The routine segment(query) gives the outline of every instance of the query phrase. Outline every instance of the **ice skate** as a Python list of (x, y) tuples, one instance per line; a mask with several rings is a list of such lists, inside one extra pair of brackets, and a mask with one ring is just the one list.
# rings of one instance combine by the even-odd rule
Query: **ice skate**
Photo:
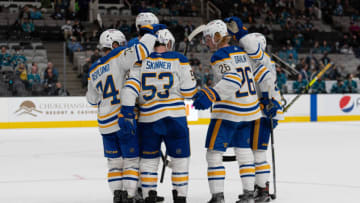
[(252, 191), (244, 190), (243, 194), (241, 195), (239, 195), (239, 200), (235, 202), (238, 203), (255, 203), (254, 195), (254, 191)]
[(269, 182), (267, 182), (265, 188), (259, 187), (257, 184), (255, 187), (255, 202), (257, 203), (270, 202), (271, 200), (271, 198), (269, 192)]
[(207, 202), (210, 203), (225, 203), (224, 199), (224, 195), (221, 191), (221, 193), (217, 193), (212, 195), (212, 197), (210, 201)]
[(186, 197), (182, 196), (178, 196), (177, 190), (172, 190), (173, 198), (173, 202), (176, 203), (186, 203)]

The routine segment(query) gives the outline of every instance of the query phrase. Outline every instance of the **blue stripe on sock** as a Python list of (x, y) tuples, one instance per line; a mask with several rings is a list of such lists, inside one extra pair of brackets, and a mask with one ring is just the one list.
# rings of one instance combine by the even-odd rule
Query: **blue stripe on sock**
[(226, 178), (224, 177), (218, 177), (216, 178), (208, 178), (209, 181), (214, 180), (224, 180)]
[(115, 178), (117, 179), (112, 179), (108, 180), (108, 182), (119, 181), (123, 180), (121, 179), (123, 178)]

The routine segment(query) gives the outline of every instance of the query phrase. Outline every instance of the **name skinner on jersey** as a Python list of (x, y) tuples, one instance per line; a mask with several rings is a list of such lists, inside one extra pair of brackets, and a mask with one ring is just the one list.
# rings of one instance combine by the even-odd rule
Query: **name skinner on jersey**
[(105, 73), (109, 71), (110, 71), (110, 66), (111, 65), (107, 64), (103, 66), (102, 66), (94, 71), (95, 72), (91, 74), (92, 80), (94, 81), (99, 77)]
[(168, 70), (171, 69), (171, 63), (163, 61), (154, 61), (156, 62), (151, 61), (147, 61), (146, 64), (146, 69), (156, 70), (157, 69), (164, 69)]

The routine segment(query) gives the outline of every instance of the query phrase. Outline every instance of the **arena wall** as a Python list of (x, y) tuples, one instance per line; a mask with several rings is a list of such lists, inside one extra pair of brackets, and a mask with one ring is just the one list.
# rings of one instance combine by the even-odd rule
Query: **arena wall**
[[(8, 98), (0, 98), (0, 128), (4, 129), (13, 128), (47, 128), (70, 127), (97, 127), (97, 108), (89, 105), (84, 97), (10, 97)], [(324, 94), (324, 95), (302, 95), (285, 114), (285, 120), (281, 122), (306, 122), (329, 121), (360, 121), (360, 94), (355, 94), (343, 95), (339, 94), (335, 95)], [(186, 101), (186, 110), (189, 124), (208, 124), (210, 120), (210, 111), (197, 111), (191, 105), (192, 101)], [(297, 95), (284, 95), (288, 103)]]

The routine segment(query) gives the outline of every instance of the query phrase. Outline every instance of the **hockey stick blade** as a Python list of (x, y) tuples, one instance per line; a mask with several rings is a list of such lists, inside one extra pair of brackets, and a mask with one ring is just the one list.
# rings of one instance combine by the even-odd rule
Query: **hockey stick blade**
[(193, 30), (193, 33), (192, 31), (188, 37), (188, 40), (189, 42), (192, 41), (193, 38), (200, 33), (203, 32), (204, 28), (205, 30), (206, 25), (203, 24), (199, 26)]

